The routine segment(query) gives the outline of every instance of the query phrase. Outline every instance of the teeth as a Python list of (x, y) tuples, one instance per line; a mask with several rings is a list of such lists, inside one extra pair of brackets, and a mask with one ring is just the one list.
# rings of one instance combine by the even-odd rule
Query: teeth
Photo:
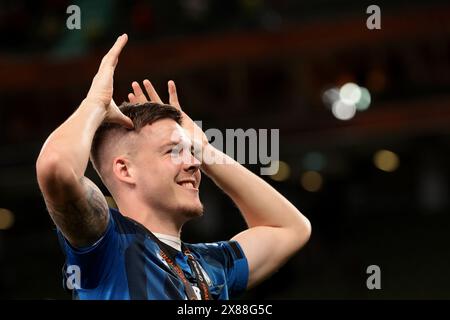
[(183, 182), (181, 185), (184, 187), (190, 188), (194, 188), (194, 184), (191, 182)]

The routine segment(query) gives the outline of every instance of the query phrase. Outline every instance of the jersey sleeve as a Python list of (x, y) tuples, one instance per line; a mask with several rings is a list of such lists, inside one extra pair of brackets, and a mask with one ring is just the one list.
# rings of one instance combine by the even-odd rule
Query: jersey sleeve
[(236, 297), (244, 291), (246, 290), (249, 276), (249, 269), (247, 260), (241, 247), (237, 241), (232, 240), (230, 241), (223, 241), (212, 243), (204, 244), (207, 248), (207, 254), (215, 259), (222, 265), (225, 275), (230, 298)]
[(249, 273), (248, 261), (247, 260), (242, 249), (237, 241), (224, 241), (222, 243), (226, 260), (227, 272), (227, 276), (230, 287), (230, 296), (235, 296), (241, 293), (246, 290), (248, 281)]
[(91, 289), (96, 287), (108, 274), (112, 270), (112, 266), (120, 251), (120, 236), (116, 231), (116, 222), (113, 214), (109, 211), (109, 219), (107, 227), (102, 237), (97, 242), (90, 246), (81, 248), (76, 248), (70, 244), (58, 228), (57, 233), (60, 245), (65, 255), (66, 259), (63, 271), (63, 286), (69, 289)]

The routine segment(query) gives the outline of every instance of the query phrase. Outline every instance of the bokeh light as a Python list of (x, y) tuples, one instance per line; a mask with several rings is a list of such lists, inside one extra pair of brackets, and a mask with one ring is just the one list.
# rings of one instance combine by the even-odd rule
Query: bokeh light
[(287, 180), (290, 176), (291, 171), (290, 167), (286, 162), (282, 161), (276, 161), (275, 165), (278, 164), (278, 170), (276, 174), (270, 176), (272, 180), (279, 181), (279, 182)]
[(361, 87), (361, 96), (359, 100), (355, 105), (357, 110), (359, 111), (363, 111), (368, 109), (371, 102), (371, 97), (370, 93), (367, 88)]
[(350, 105), (355, 104), (360, 101), (361, 95), (361, 91), (360, 87), (356, 84), (354, 83), (346, 83), (340, 88), (339, 93), (340, 100), (345, 103)]
[(349, 120), (355, 116), (356, 110), (356, 106), (353, 104), (348, 104), (340, 100), (339, 100), (332, 104), (332, 112), (335, 117), (340, 120)]
[(319, 191), (322, 187), (323, 181), (321, 174), (315, 171), (307, 171), (302, 174), (301, 179), (301, 184), (304, 189), (310, 192), (315, 192)]
[(400, 162), (398, 155), (391, 151), (387, 150), (380, 150), (375, 153), (373, 160), (375, 166), (379, 169), (386, 172), (392, 172), (396, 170), (399, 166)]
[(321, 153), (317, 152), (308, 152), (304, 157), (302, 161), (302, 164), (305, 169), (311, 171), (321, 171), (326, 165), (326, 160), (325, 156)]
[(13, 212), (7, 209), (1, 208), (0, 209), (0, 230), (5, 230), (9, 229), (13, 226), (14, 222), (14, 216)]

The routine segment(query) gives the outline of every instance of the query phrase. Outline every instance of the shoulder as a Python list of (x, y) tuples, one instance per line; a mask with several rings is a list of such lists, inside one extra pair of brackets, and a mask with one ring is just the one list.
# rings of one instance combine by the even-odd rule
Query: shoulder
[(217, 260), (223, 263), (231, 260), (232, 261), (241, 259), (245, 259), (243, 251), (238, 242), (233, 240), (228, 241), (223, 241), (207, 243), (185, 244), (191, 251), (196, 253), (200, 256), (205, 259), (212, 259)]
[(140, 233), (140, 230), (138, 225), (132, 220), (121, 214), (117, 209), (113, 208), (109, 208), (110, 219), (112, 223), (111, 224), (113, 228), (114, 232), (123, 235)]
[(210, 243), (186, 244), (187, 247), (202, 261), (207, 262), (204, 266), (209, 274), (215, 279), (215, 283), (223, 282), (228, 288), (228, 293), (230, 297), (234, 297), (245, 290), (247, 286), (249, 273), (248, 263), (243, 251), (238, 242), (234, 240), (222, 241)]

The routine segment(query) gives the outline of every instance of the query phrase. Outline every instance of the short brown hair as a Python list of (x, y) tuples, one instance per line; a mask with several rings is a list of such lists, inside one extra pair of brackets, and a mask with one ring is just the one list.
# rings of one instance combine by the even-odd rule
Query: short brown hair
[(91, 160), (94, 167), (99, 174), (101, 148), (107, 138), (113, 133), (120, 133), (123, 135), (131, 131), (139, 132), (146, 125), (151, 124), (161, 119), (172, 119), (181, 125), (182, 115), (180, 111), (174, 107), (169, 105), (149, 102), (145, 102), (147, 103), (137, 104), (124, 103), (118, 107), (121, 112), (132, 120), (134, 125), (134, 129), (128, 129), (118, 124), (104, 122), (97, 130), (94, 136), (91, 148)]

